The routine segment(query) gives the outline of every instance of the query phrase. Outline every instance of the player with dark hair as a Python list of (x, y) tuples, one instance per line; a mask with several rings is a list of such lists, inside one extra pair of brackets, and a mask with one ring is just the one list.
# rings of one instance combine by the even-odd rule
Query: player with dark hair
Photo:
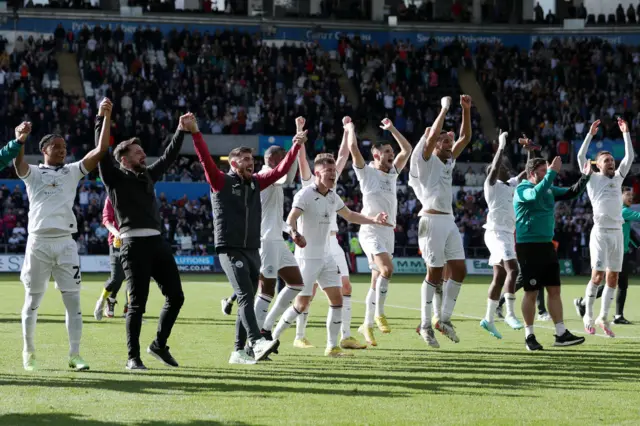
[(562, 188), (551, 185), (562, 165), (560, 157), (556, 157), (550, 165), (543, 158), (533, 158), (528, 161), (526, 167), (527, 179), (522, 181), (516, 189), (514, 196), (514, 207), (516, 215), (516, 252), (520, 270), (518, 280), (522, 280), (525, 293), (522, 302), (522, 309), (525, 325), (525, 346), (529, 351), (542, 350), (534, 334), (535, 302), (539, 292), (547, 288), (549, 312), (555, 324), (556, 333), (554, 346), (567, 346), (581, 344), (585, 339), (572, 334), (564, 325), (562, 301), (560, 295), (560, 266), (554, 246), (552, 242), (554, 233), (555, 223), (554, 211), (556, 202), (575, 198), (582, 193), (589, 179), (591, 168), (585, 168), (581, 179), (570, 188)]
[[(211, 196), (214, 219), (215, 245), (222, 267), (238, 297), (238, 313), (236, 321), (236, 334), (235, 349), (228, 362), (232, 364), (253, 364), (264, 359), (279, 346), (278, 340), (268, 340), (261, 333), (256, 319), (254, 302), (260, 276), (261, 264), (260, 259), (262, 208), (261, 193), (286, 175), (296, 158), (301, 145), (306, 141), (306, 133), (295, 135), (293, 147), (274, 169), (254, 173), (253, 149), (246, 147), (234, 148), (229, 154), (231, 169), (227, 175), (218, 169), (210, 154), (205, 142), (194, 123), (195, 130), (194, 144), (196, 152), (205, 172), (205, 177), (211, 188)], [(250, 351), (244, 350), (247, 339)]]
[(397, 207), (397, 178), (408, 162), (412, 151), (411, 145), (397, 129), (389, 119), (384, 118), (379, 128), (389, 131), (400, 147), (400, 152), (396, 155), (390, 143), (386, 141), (375, 143), (372, 149), (373, 161), (367, 164), (359, 149), (355, 135), (349, 139), (349, 148), (353, 162), (353, 167), (363, 195), (363, 215), (374, 216), (381, 212), (387, 212), (390, 226), (375, 224), (368, 224), (360, 227), (359, 236), (360, 245), (366, 255), (372, 272), (371, 285), (366, 298), (366, 306), (364, 322), (357, 330), (364, 336), (367, 343), (373, 346), (377, 345), (373, 332), (374, 320), (382, 334), (391, 332), (384, 309), (389, 284), (393, 271), (392, 259), (395, 245), (394, 227), (396, 223)]
[[(598, 171), (594, 173), (587, 185), (587, 190), (593, 209), (593, 215), (594, 225), (592, 229), (589, 243), (592, 271), (591, 279), (587, 286), (585, 294), (585, 313), (583, 320), (585, 331), (591, 334), (595, 334), (595, 325), (599, 326), (608, 337), (616, 337), (610, 326), (608, 315), (618, 281), (619, 274), (622, 270), (624, 253), (624, 239), (622, 227), (625, 221), (620, 207), (623, 203), (622, 196), (622, 184), (632, 165), (634, 157), (634, 150), (627, 123), (618, 117), (618, 124), (623, 136), (625, 147), (625, 155), (616, 171), (615, 160), (609, 152), (601, 151), (596, 154), (596, 166)], [(592, 125), (578, 153), (578, 163), (580, 167), (591, 167), (591, 163), (587, 159), (587, 152), (592, 138), (597, 134), (600, 120), (596, 120)], [(604, 279), (606, 281), (602, 296), (601, 312), (597, 319), (593, 319), (593, 307), (598, 289)]]
[(133, 138), (120, 143), (113, 152), (118, 165), (107, 155), (100, 163), (100, 175), (104, 183), (116, 214), (122, 245), (120, 255), (130, 297), (126, 321), (128, 356), (126, 368), (130, 370), (147, 370), (140, 357), (140, 337), (143, 315), (145, 311), (149, 293), (151, 277), (155, 280), (166, 300), (159, 316), (156, 338), (147, 348), (147, 353), (168, 366), (178, 367), (178, 364), (170, 352), (167, 342), (185, 299), (180, 277), (171, 246), (161, 235), (161, 220), (154, 185), (177, 159), (180, 152), (185, 134), (194, 131), (195, 117), (191, 113), (180, 117), (178, 127), (163, 155), (151, 165), (147, 166), (145, 153), (138, 138)]

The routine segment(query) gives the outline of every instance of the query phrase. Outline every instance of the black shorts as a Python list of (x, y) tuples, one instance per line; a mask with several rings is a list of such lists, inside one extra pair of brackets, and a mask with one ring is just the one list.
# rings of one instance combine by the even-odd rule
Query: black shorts
[(560, 275), (560, 267), (556, 252), (553, 243), (516, 243), (516, 253), (520, 268), (519, 274), (517, 278), (517, 284), (521, 283), (525, 291), (534, 291), (539, 290), (545, 287), (557, 286), (561, 286)]

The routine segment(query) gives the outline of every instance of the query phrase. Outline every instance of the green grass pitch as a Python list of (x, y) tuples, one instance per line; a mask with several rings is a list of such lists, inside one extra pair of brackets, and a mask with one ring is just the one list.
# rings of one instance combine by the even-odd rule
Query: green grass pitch
[[(430, 350), (414, 330), (419, 322), (420, 277), (397, 276), (391, 282), (386, 310), (393, 333), (386, 335), (377, 334), (379, 347), (356, 352), (351, 359), (328, 359), (323, 356), (327, 301), (319, 296), (311, 308), (308, 336), (317, 347), (307, 351), (292, 348), (293, 330), (286, 332), (274, 362), (250, 366), (230, 366), (227, 362), (232, 348), (235, 317), (221, 315), (219, 300), (232, 291), (222, 275), (183, 275), (186, 302), (168, 345), (182, 367), (172, 370), (143, 354), (149, 372), (133, 373), (124, 370), (126, 358), (124, 319), (120, 318), (96, 322), (91, 315), (105, 276), (86, 274), (82, 294), (85, 323), (81, 353), (91, 365), (90, 372), (77, 373), (67, 370), (67, 345), (63, 305), (59, 293), (51, 286), (39, 311), (36, 341), (40, 371), (28, 374), (21, 367), (22, 340), (19, 314), (23, 301), (23, 288), (15, 275), (0, 278), (0, 426), (27, 425), (74, 425), (97, 426), (133, 424), (150, 426), (179, 425), (274, 425), (297, 424), (349, 425), (366, 424), (413, 425), (518, 425), (523, 424), (560, 425), (640, 424), (640, 325), (615, 326), (616, 339), (590, 335), (584, 345), (565, 349), (552, 348), (553, 334), (550, 323), (538, 323), (537, 335), (546, 350), (529, 354), (524, 347), (524, 331), (515, 332), (498, 323), (505, 339), (498, 341), (479, 327), (479, 318), (485, 313), (488, 277), (468, 277), (458, 300), (454, 322), (462, 342), (455, 344), (438, 334), (442, 349)], [(563, 293), (566, 323), (571, 330), (583, 332), (572, 304), (573, 298), (583, 294), (587, 278), (565, 278)], [(144, 347), (152, 341), (162, 300), (157, 287), (152, 287), (141, 342)], [(367, 276), (354, 277), (353, 331), (363, 319)], [(627, 305), (627, 318), (640, 324), (640, 291), (635, 280), (630, 287)]]

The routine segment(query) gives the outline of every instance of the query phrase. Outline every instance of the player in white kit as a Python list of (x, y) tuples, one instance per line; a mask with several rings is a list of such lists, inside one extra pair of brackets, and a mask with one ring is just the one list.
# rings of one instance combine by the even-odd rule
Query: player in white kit
[[(627, 123), (618, 117), (618, 125), (623, 135), (625, 147), (625, 155), (616, 171), (615, 166), (615, 161), (611, 153), (605, 151), (597, 152), (596, 159), (597, 173), (593, 173), (587, 185), (587, 192), (592, 204), (594, 225), (592, 229), (589, 244), (592, 270), (592, 274), (585, 293), (586, 312), (583, 318), (585, 331), (591, 334), (595, 334), (595, 325), (599, 326), (608, 337), (616, 336), (611, 329), (608, 315), (618, 281), (618, 277), (622, 267), (624, 252), (624, 241), (622, 229), (624, 222), (621, 211), (622, 199), (622, 186), (624, 179), (630, 170), (634, 159), (634, 151)], [(600, 121), (596, 120), (592, 125), (578, 153), (578, 163), (581, 170), (587, 163), (587, 154), (590, 142), (597, 133)], [(602, 295), (601, 312), (597, 319), (593, 320), (593, 307), (597, 293), (597, 288), (602, 282), (605, 278), (605, 287)]]
[(388, 226), (374, 225), (361, 226), (359, 234), (359, 242), (368, 259), (372, 273), (371, 286), (366, 298), (366, 308), (364, 322), (357, 330), (364, 335), (368, 345), (377, 346), (373, 331), (374, 320), (382, 334), (391, 332), (384, 309), (389, 283), (393, 272), (392, 256), (394, 251), (395, 239), (394, 230), (397, 212), (397, 177), (409, 160), (412, 149), (411, 145), (395, 127), (389, 119), (385, 118), (381, 123), (381, 128), (390, 132), (401, 148), (396, 156), (390, 143), (385, 141), (374, 144), (372, 150), (373, 161), (367, 165), (359, 149), (355, 132), (349, 136), (349, 147), (353, 161), (353, 167), (363, 195), (363, 214), (372, 215), (382, 212), (387, 212), (389, 216)]
[[(294, 162), (286, 175), (274, 184), (260, 192), (262, 210), (261, 223), (261, 246), (260, 251), (261, 265), (258, 292), (256, 296), (254, 305), (257, 323), (263, 334), (267, 339), (271, 339), (271, 332), (275, 319), (282, 314), (288, 305), (303, 288), (302, 279), (296, 260), (283, 239), (284, 193), (282, 186), (293, 183), (297, 170), (297, 166)], [(285, 158), (286, 152), (281, 146), (272, 146), (264, 153), (265, 163), (261, 172), (266, 172), (275, 168)], [(279, 294), (271, 316), (268, 315), (269, 306), (274, 296), (278, 275), (286, 282), (286, 286)]]
[(480, 321), (480, 326), (496, 338), (501, 339), (502, 335), (495, 326), (494, 318), (503, 286), (505, 287), (505, 297), (507, 305), (507, 314), (504, 321), (512, 328), (518, 330), (524, 327), (515, 315), (514, 309), (516, 280), (519, 270), (515, 249), (515, 211), (513, 207), (513, 198), (515, 189), (524, 174), (510, 178), (510, 172), (505, 163), (504, 155), (507, 139), (507, 132), (499, 134), (499, 147), (487, 172), (487, 178), (484, 183), (484, 196), (488, 206), (488, 212), (484, 237), (485, 243), (490, 252), (489, 265), (493, 266), (493, 279), (488, 291), (487, 310), (485, 317)]
[(292, 208), (287, 220), (290, 230), (290, 234), (297, 246), (295, 255), (302, 273), (304, 288), (291, 307), (285, 311), (273, 333), (274, 339), (279, 339), (283, 331), (290, 326), (299, 315), (306, 310), (313, 294), (313, 287), (316, 282), (326, 294), (330, 304), (327, 320), (327, 346), (325, 352), (325, 356), (338, 357), (347, 355), (338, 344), (338, 334), (341, 328), (343, 299), (340, 276), (336, 262), (330, 252), (331, 215), (336, 212), (349, 222), (360, 224), (387, 224), (387, 213), (381, 212), (372, 218), (350, 210), (332, 189), (336, 182), (336, 167), (334, 157), (329, 154), (319, 154), (314, 161), (315, 182), (311, 185), (303, 188), (295, 195)]
[(22, 323), (24, 343), (23, 364), (25, 370), (32, 371), (36, 368), (34, 337), (37, 318), (37, 312), (51, 277), (55, 279), (55, 287), (61, 291), (66, 311), (66, 324), (70, 345), (68, 366), (76, 370), (88, 370), (89, 366), (78, 353), (82, 332), (82, 319), (80, 302), (81, 274), (77, 246), (71, 235), (77, 231), (77, 223), (73, 208), (79, 180), (97, 167), (99, 162), (109, 149), (111, 102), (106, 98), (100, 105), (98, 114), (105, 117), (100, 138), (100, 144), (80, 161), (69, 164), (64, 164), (67, 153), (65, 140), (61, 135), (51, 134), (43, 137), (39, 147), (44, 156), (44, 164), (36, 166), (26, 164), (23, 147), (15, 161), (16, 174), (24, 181), (30, 205), (29, 212), (28, 238), (21, 274), (21, 280), (25, 287), (25, 302), (22, 312)]
[[(331, 217), (330, 253), (333, 257), (338, 267), (341, 276), (343, 300), (343, 316), (342, 321), (340, 347), (344, 349), (364, 349), (368, 346), (359, 342), (355, 337), (351, 336), (351, 323), (352, 313), (351, 300), (352, 288), (349, 275), (349, 270), (344, 251), (340, 245), (337, 236), (338, 229), (336, 212)], [(348, 138), (353, 126), (347, 126), (351, 121), (351, 117), (343, 117), (344, 131), (336, 162), (336, 181), (340, 176), (349, 158)], [(306, 337), (306, 325), (309, 313), (308, 309), (297, 317), (296, 337), (293, 346), (304, 349), (313, 347)], [(299, 153), (299, 163), (302, 187), (310, 186), (314, 183), (313, 176), (306, 157), (304, 145)], [(315, 297), (316, 283), (313, 296)]]
[(462, 282), (466, 276), (465, 255), (461, 237), (453, 215), (452, 177), (455, 160), (470, 142), (472, 133), (470, 116), (471, 98), (467, 95), (461, 95), (460, 102), (463, 111), (461, 131), (459, 139), (453, 143), (453, 133), (442, 133), (443, 124), (451, 104), (451, 97), (442, 98), (441, 103), (442, 109), (432, 126), (424, 136), (422, 154), (412, 166), (409, 183), (413, 188), (423, 207), (420, 213), (419, 236), (419, 245), (428, 270), (421, 292), (421, 327), (420, 334), (431, 347), (439, 347), (433, 331), (431, 315), (433, 297), (443, 275), (444, 265), (448, 265), (451, 277), (444, 283), (440, 316), (434, 327), (457, 344), (459, 339), (451, 322), (451, 317)]

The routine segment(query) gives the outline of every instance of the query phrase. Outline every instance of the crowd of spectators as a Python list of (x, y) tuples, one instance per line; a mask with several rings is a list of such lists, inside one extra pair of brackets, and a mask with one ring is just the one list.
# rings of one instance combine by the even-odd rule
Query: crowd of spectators
[[(440, 109), (440, 101), (443, 96), (454, 96), (453, 106), (446, 118), (444, 128), (459, 133), (462, 111), (456, 96), (460, 94), (458, 79), (458, 67), (463, 64), (471, 65), (471, 55), (469, 49), (457, 40), (448, 45), (439, 47), (434, 40), (420, 47), (413, 46), (407, 41), (398, 40), (393, 44), (382, 45), (365, 44), (357, 37), (353, 39), (341, 39), (338, 50), (343, 67), (361, 95), (362, 115), (365, 121), (370, 117), (374, 126), (378, 128), (378, 121), (385, 117), (390, 118), (398, 129), (411, 141), (418, 141), (426, 128), (434, 121)], [(493, 153), (491, 145), (486, 143), (480, 124), (480, 117), (475, 107), (472, 107), (472, 125), (473, 129), (472, 148), (464, 152), (458, 161), (490, 161)]]
[[(632, 135), (636, 135), (640, 129), (640, 113), (638, 106), (640, 67), (640, 53), (637, 49), (622, 45), (614, 46), (601, 39), (580, 40), (572, 39), (554, 39), (545, 44), (539, 40), (527, 51), (495, 45), (483, 45), (478, 47), (474, 58), (479, 82), (492, 106), (499, 126), (514, 135), (525, 134), (542, 146), (544, 156), (561, 155), (565, 161), (573, 158), (572, 142), (580, 143), (589, 130), (590, 124), (597, 119), (603, 121), (596, 139), (621, 139), (621, 134), (616, 121), (617, 117), (624, 117), (630, 125)], [(511, 154), (513, 161), (521, 160), (520, 151), (516, 146)]]
[[(175, 30), (166, 37), (150, 28), (140, 28), (127, 43), (122, 28), (85, 28), (76, 34), (58, 27), (53, 39), (18, 38), (11, 53), (5, 52), (6, 41), (0, 39), (0, 130), (5, 140), (13, 138), (13, 128), (27, 117), (34, 123), (33, 140), (53, 131), (66, 136), (70, 160), (80, 158), (93, 142), (93, 116), (104, 95), (115, 100), (112, 131), (114, 141), (140, 135), (148, 155), (157, 155), (168, 142), (181, 112), (193, 110), (204, 133), (242, 134), (257, 133), (292, 135), (295, 116), (306, 116), (311, 152), (336, 152), (342, 132), (341, 117), (351, 115), (359, 128), (389, 116), (410, 141), (416, 142), (437, 114), (441, 96), (458, 94), (457, 66), (475, 64), (479, 79), (494, 109), (499, 126), (514, 135), (524, 132), (542, 146), (543, 155), (573, 157), (569, 141), (582, 138), (595, 117), (604, 119), (599, 137), (621, 137), (614, 119), (621, 114), (631, 123), (633, 135), (640, 131), (640, 117), (637, 113), (640, 54), (635, 49), (607, 44), (601, 40), (536, 42), (529, 53), (499, 46), (479, 46), (475, 52), (457, 42), (443, 47), (430, 43), (418, 49), (402, 41), (384, 46), (367, 45), (358, 40), (341, 40), (337, 53), (344, 68), (362, 97), (357, 108), (349, 104), (330, 68), (329, 55), (315, 46), (285, 45), (278, 47), (263, 43), (258, 35), (235, 32), (201, 33)], [(464, 161), (490, 161), (496, 146), (484, 142), (478, 115), (473, 111), (474, 138), (470, 148), (460, 157), (453, 184), (461, 188), (456, 195), (456, 219), (470, 255), (483, 256), (482, 225), (487, 214), (481, 188), (486, 176), (464, 166)], [(212, 252), (210, 209), (208, 200), (162, 201), (167, 236), (182, 255)], [(81, 187), (76, 208), (79, 226), (78, 241), (81, 253), (106, 253), (106, 233), (99, 220), (104, 195), (98, 186)], [(585, 198), (558, 208), (556, 233), (562, 256), (570, 256), (588, 246), (591, 213)], [(25, 245), (27, 200), (20, 190), (0, 187), (2, 212), (1, 238), (9, 251), (20, 252)], [(407, 170), (399, 176), (399, 209), (396, 233), (399, 255), (417, 255), (418, 213), (421, 207), (413, 192), (407, 189)], [(87, 97), (66, 96), (57, 86), (56, 48), (77, 52)], [(164, 176), (165, 181), (203, 182), (203, 171), (195, 158), (184, 157)], [(337, 189), (349, 207), (360, 211), (362, 198), (352, 168), (346, 167)], [(359, 228), (340, 220), (340, 239), (344, 247)], [(459, 131), (460, 109), (452, 108), (444, 127)], [(518, 165), (523, 159), (515, 143), (511, 162)], [(294, 188), (288, 188), (286, 210), (290, 208)], [(362, 151), (370, 159), (369, 143), (363, 140)], [(0, 177), (16, 177), (10, 167)], [(36, 153), (35, 142), (26, 146)], [(573, 183), (571, 175), (560, 182)]]

